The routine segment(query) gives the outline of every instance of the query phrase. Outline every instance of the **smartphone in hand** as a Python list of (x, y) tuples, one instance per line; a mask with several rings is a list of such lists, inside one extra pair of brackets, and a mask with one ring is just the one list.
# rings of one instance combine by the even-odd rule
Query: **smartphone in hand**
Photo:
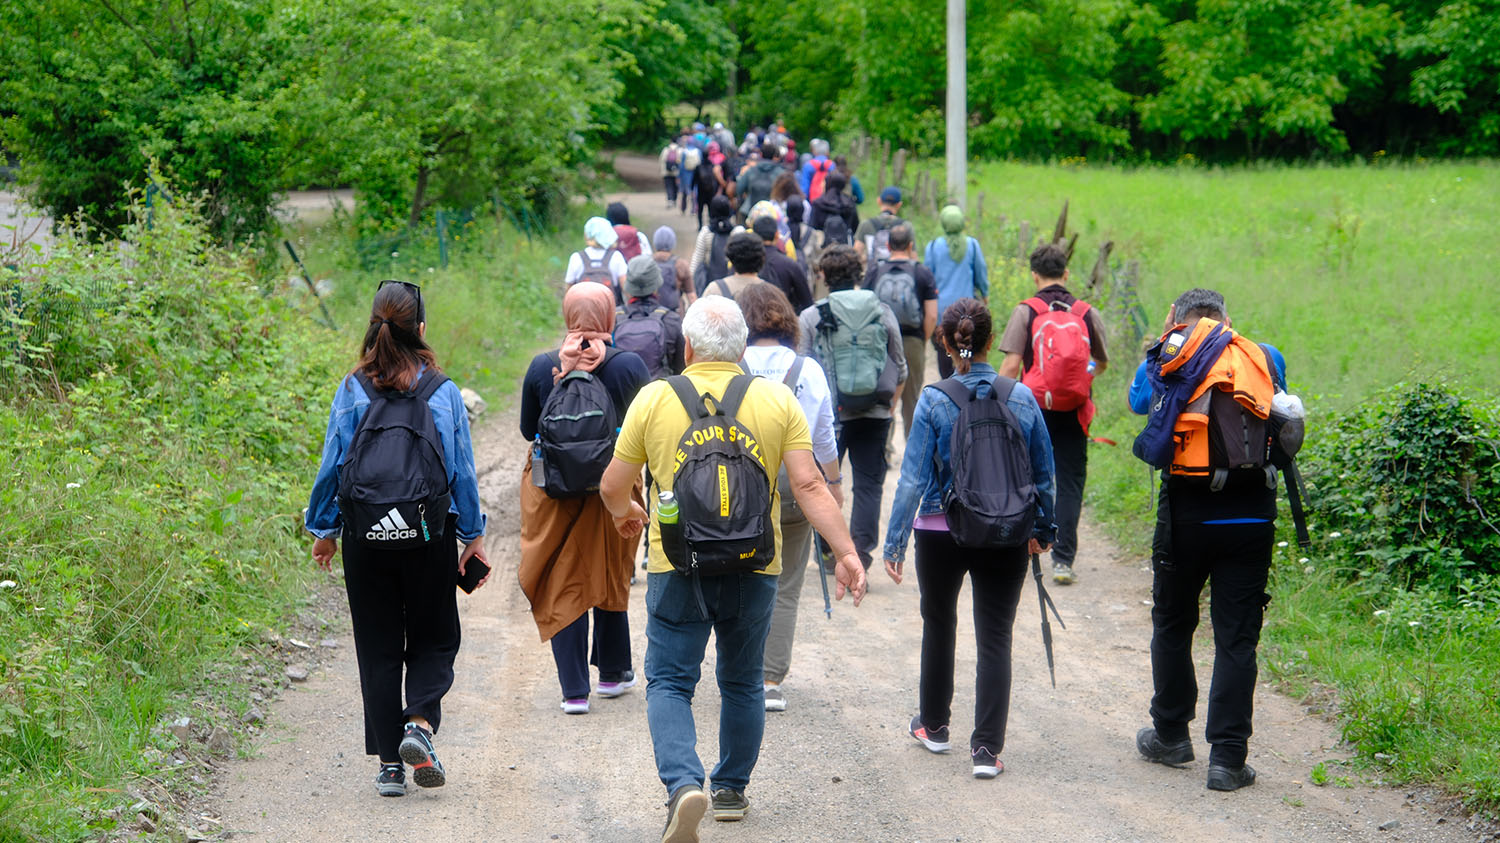
[(476, 556), (468, 560), (465, 567), (465, 572), (460, 578), (457, 584), (466, 594), (472, 594), (479, 583), (490, 571), (490, 566)]

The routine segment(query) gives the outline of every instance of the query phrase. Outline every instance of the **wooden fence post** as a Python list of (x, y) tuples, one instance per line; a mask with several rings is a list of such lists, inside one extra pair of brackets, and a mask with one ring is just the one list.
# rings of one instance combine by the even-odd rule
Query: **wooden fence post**
[(905, 183), (905, 174), (907, 159), (907, 150), (903, 148), (898, 148), (895, 153), (892, 166), (892, 180), (894, 184), (900, 185)]
[(1018, 261), (1024, 265), (1027, 262), (1030, 250), (1031, 236), (1030, 223), (1024, 220), (1020, 224), (1018, 239)]

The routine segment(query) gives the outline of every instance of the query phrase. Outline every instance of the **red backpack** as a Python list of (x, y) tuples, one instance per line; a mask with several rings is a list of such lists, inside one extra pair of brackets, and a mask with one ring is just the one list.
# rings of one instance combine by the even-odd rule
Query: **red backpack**
[(1079, 409), (1089, 401), (1093, 376), (1089, 369), (1091, 354), (1090, 332), (1084, 319), (1090, 308), (1086, 302), (1074, 301), (1070, 306), (1060, 301), (1049, 304), (1034, 296), (1024, 301), (1035, 313), (1031, 328), (1032, 364), (1024, 373), (1022, 382), (1031, 389), (1039, 405), (1045, 410), (1068, 411)]
[(638, 256), (642, 253), (637, 229), (633, 226), (621, 224), (613, 227), (618, 239), (614, 247), (627, 261)]
[(824, 193), (826, 176), (833, 168), (833, 163), (827, 159), (821, 162), (812, 162), (814, 170), (809, 187), (808, 201), (815, 201)]

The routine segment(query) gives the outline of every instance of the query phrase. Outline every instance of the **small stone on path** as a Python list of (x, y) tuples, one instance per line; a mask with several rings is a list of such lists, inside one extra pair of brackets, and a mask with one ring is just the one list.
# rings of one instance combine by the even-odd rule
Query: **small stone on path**
[(285, 674), (287, 678), (294, 682), (301, 682), (306, 681), (309, 675), (308, 669), (301, 665), (289, 665), (285, 670)]

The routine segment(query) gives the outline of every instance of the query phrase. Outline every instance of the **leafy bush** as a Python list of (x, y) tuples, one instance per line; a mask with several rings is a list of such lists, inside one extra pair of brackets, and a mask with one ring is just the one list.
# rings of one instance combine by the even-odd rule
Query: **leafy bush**
[(1500, 574), (1500, 431), (1492, 405), (1476, 404), (1442, 385), (1398, 385), (1378, 394), (1319, 433), (1303, 461), (1309, 484), (1309, 511), (1321, 534), (1342, 533), (1333, 549), (1340, 560), (1376, 578), (1375, 583), (1406, 587), (1426, 583), (1451, 593), (1474, 574)]
[(98, 805), (127, 774), (159, 776), (146, 751), (177, 749), (159, 726), (205, 692), (205, 669), (281, 618), (310, 580), (298, 517), (326, 418), (326, 404), (305, 397), (334, 378), (342, 360), (332, 336), (259, 290), (244, 255), (213, 248), (207, 226), (191, 206), (157, 204), (150, 224), (137, 195), (119, 247), (91, 244), (77, 232), (65, 232), (49, 259), (21, 269), (0, 326), (0, 362), (12, 387), (0, 409), (0, 508), (0, 714), (0, 838), (68, 840), (97, 834), (113, 822), (79, 806)]

